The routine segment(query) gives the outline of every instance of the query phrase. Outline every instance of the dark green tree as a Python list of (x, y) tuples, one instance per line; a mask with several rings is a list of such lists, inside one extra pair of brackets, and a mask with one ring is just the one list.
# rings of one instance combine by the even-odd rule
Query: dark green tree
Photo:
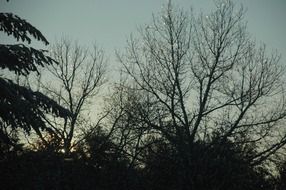
[[(47, 65), (56, 64), (56, 62), (51, 58), (45, 55), (45, 50), (39, 50), (21, 43), (17, 44), (0, 44), (0, 67), (4, 72), (9, 71), (9, 75), (0, 75), (0, 142), (7, 144), (13, 145), (13, 141), (9, 137), (9, 131), (21, 128), (28, 133), (33, 129), (34, 131), (45, 130), (45, 122), (43, 119), (44, 114), (51, 113), (60, 117), (67, 117), (71, 114), (66, 109), (58, 105), (57, 103), (40, 92), (32, 90), (26, 87), (20, 85), (5, 77), (13, 74), (21, 76), (27, 76), (32, 72), (38, 73), (38, 67), (43, 67)], [(0, 31), (5, 33), (9, 36), (13, 36), (17, 41), (31, 43), (32, 38), (42, 42), (46, 45), (48, 45), (47, 39), (43, 36), (41, 32), (25, 20), (11, 13), (0, 13)]]

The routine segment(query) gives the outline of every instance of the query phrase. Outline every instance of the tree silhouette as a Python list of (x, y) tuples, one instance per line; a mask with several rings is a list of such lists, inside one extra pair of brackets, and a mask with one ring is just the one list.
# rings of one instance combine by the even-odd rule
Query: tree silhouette
[(118, 53), (118, 58), (122, 65), (127, 78), (125, 88), (140, 94), (138, 99), (133, 103), (132, 110), (127, 110), (139, 123), (144, 123), (141, 127), (143, 131), (150, 131), (149, 135), (161, 136), (169, 142), (176, 149), (182, 160), (182, 167), (185, 171), (182, 176), (185, 180), (185, 187), (192, 188), (192, 177), (196, 174), (190, 167), (196, 162), (195, 158), (197, 142), (202, 141), (208, 143), (210, 147), (218, 144), (222, 146), (228, 141), (246, 146), (254, 146), (256, 151), (250, 155), (244, 152), (247, 161), (253, 166), (257, 166), (267, 159), (286, 143), (285, 129), (283, 125), (286, 115), (285, 109), (286, 107), (283, 83), (283, 67), (279, 61), (279, 56), (275, 53), (268, 55), (265, 45), (259, 46), (252, 40), (246, 29), (246, 25), (243, 20), (244, 12), (242, 7), (237, 10), (232, 1), (215, 1), (216, 9), (208, 15), (201, 14), (196, 18), (190, 18), (186, 12), (174, 8), (170, 1), (159, 17), (154, 16), (151, 24), (140, 28), (138, 38), (131, 37), (128, 42), (127, 50), (123, 54)]
[[(193, 176), (190, 178), (193, 188), (198, 190), (213, 189), (231, 189), (236, 190), (247, 189), (251, 190), (260, 189), (264, 189), (266, 190), (271, 189), (271, 181), (265, 177), (267, 173), (265, 169), (261, 169), (253, 168), (245, 158), (244, 154), (241, 147), (229, 141), (221, 145), (217, 145), (209, 147), (205, 142), (195, 142), (194, 149), (193, 161), (188, 169), (191, 171)], [(144, 152), (145, 167), (143, 171), (143, 178), (148, 181), (147, 188), (150, 189), (188, 189), (183, 178), (184, 168), (185, 166), (179, 162), (183, 162), (182, 158), (176, 149), (165, 140), (161, 140), (161, 142), (154, 144), (145, 150)], [(250, 154), (254, 153), (250, 148)]]
[[(106, 81), (106, 62), (103, 50), (94, 45), (92, 50), (86, 48), (71, 40), (62, 38), (60, 41), (52, 45), (50, 56), (59, 63), (56, 65), (49, 65), (47, 74), (48, 73), (50, 80), (41, 81), (41, 78), (39, 78), (41, 84), (40, 87), (43, 92), (54, 100), (60, 105), (64, 107), (72, 113), (71, 117), (65, 119), (64, 121), (55, 119), (49, 116), (45, 117), (48, 124), (49, 132), (52, 133), (56, 140), (61, 141), (61, 146), (57, 148), (63, 150), (68, 155), (72, 147), (76, 146), (81, 139), (74, 138), (75, 135), (79, 135), (81, 127), (87, 129), (90, 118), (87, 117), (89, 109), (93, 104), (94, 99), (102, 86)], [(49, 146), (46, 138), (41, 138), (42, 142)]]
[(278, 168), (278, 173), (279, 171), (276, 183), (276, 189), (278, 190), (282, 190), (286, 188), (286, 166), (285, 157), (281, 158), (280, 157), (280, 161), (281, 161), (283, 162), (279, 164), (280, 166)]
[[(0, 13), (0, 30), (23, 43), (10, 45), (0, 44), (0, 65), (3, 72), (0, 76), (0, 154), (1, 188), (10, 189), (172, 189), (219, 190), (223, 189), (242, 190), (257, 190), (285, 189), (286, 167), (283, 161), (276, 179), (263, 164), (269, 162), (275, 163), (277, 158), (281, 160), (286, 139), (284, 123), (286, 115), (285, 108), (285, 96), (283, 83), (284, 73), (277, 54), (268, 54), (265, 45), (259, 46), (251, 40), (243, 20), (244, 11), (242, 7), (238, 11), (230, 0), (216, 1), (216, 10), (209, 15), (189, 18), (188, 13), (174, 8), (170, 1), (159, 17), (154, 16), (152, 24), (140, 29), (138, 39), (131, 37), (125, 52), (117, 56), (123, 66), (120, 83), (114, 86), (114, 92), (107, 98), (102, 116), (95, 125), (84, 119), (86, 110), (97, 93), (99, 88), (105, 81), (105, 61), (102, 51), (96, 48), (91, 52), (75, 43), (63, 40), (53, 46), (50, 56), (46, 56), (46, 51), (33, 48), (23, 44), (30, 44), (33, 38), (47, 45), (47, 41), (40, 31), (21, 18), (10, 13)], [(40, 78), (42, 66), (59, 82), (55, 85), (48, 85), (39, 80), (42, 93), (18, 84), (10, 76), (20, 76), (27, 77), (36, 72)], [(34, 130), (38, 136), (35, 144), (36, 148), (24, 147), (21, 152), (11, 151), (22, 148), (17, 135), (18, 129), (22, 129), (28, 133)], [(75, 136), (79, 127), (85, 128), (79, 138)]]
[[(7, 132), (2, 129), (9, 127), (11, 129), (21, 128), (29, 133), (31, 129), (38, 131), (47, 127), (42, 117), (48, 112), (60, 117), (66, 117), (70, 116), (70, 112), (59, 105), (53, 100), (49, 98), (40, 92), (30, 90), (30, 89), (17, 84), (3, 75), (0, 76), (0, 85), (1, 89), (0, 96), (0, 109), (1, 141), (6, 141), (4, 143), (13, 144), (7, 136)], [(32, 72), (38, 73), (38, 68), (39, 66), (43, 67), (48, 65), (57, 64), (53, 59), (45, 55), (45, 50), (38, 50), (23, 44), (14, 44), (8, 45), (0, 44), (0, 66), (3, 71), (9, 70), (12, 74), (12, 72), (17, 75), (27, 76)], [(41, 32), (31, 25), (30, 23), (11, 13), (0, 13), (0, 30), (8, 35), (12, 35), (18, 41), (31, 43), (31, 37), (32, 37), (48, 46), (48, 42)]]

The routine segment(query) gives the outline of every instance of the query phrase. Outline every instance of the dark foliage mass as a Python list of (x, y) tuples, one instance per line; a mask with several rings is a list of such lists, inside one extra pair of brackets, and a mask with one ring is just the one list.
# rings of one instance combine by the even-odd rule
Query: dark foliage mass
[(278, 186), (277, 190), (281, 190), (286, 189), (286, 163), (285, 161), (282, 165), (282, 168), (281, 166), (279, 173), (280, 171), (280, 177), (279, 175), (278, 183), (277, 188)]
[(182, 165), (183, 160), (177, 152), (167, 144), (159, 144), (153, 149), (156, 151), (150, 151), (146, 159), (147, 165), (144, 169), (145, 175), (150, 184), (150, 189), (189, 189), (185, 181), (181, 176), (184, 176), (183, 172), (187, 172), (188, 179), (194, 188), (199, 190), (210, 189), (231, 189), (235, 190), (244, 189), (271, 189), (272, 186), (271, 181), (265, 178), (266, 171), (262, 169), (253, 169), (245, 159), (241, 152), (240, 148), (230, 142), (226, 143), (222, 146), (218, 146), (208, 147), (204, 142), (198, 142), (195, 146), (195, 154), (192, 155), (193, 162), (187, 166), (184, 162)]
[[(0, 73), (0, 189), (50, 189), (54, 190), (87, 189), (112, 190), (124, 189), (133, 190), (286, 190), (286, 162), (283, 157), (283, 149), (286, 143), (286, 136), (283, 132), (286, 115), (286, 109), (284, 87), (280, 79), (284, 77), (277, 55), (267, 56), (265, 47), (256, 48), (255, 42), (250, 42), (245, 26), (241, 21), (243, 17), (243, 8), (235, 13), (232, 1), (223, 1), (227, 4), (216, 4), (217, 10), (206, 19), (202, 16), (195, 20), (189, 20), (186, 14), (174, 9), (170, 1), (162, 17), (153, 17), (153, 25), (140, 29), (141, 39), (137, 40), (131, 37), (125, 54), (118, 54), (118, 60), (122, 63), (125, 77), (119, 84), (114, 86), (114, 93), (107, 98), (106, 107), (98, 122), (94, 124), (84, 117), (88, 106), (97, 93), (99, 87), (105, 83), (105, 61), (102, 50), (98, 50), (95, 45), (93, 54), (89, 57), (89, 51), (67, 41), (57, 44), (50, 58), (45, 52), (22, 44), (6, 45), (0, 43), (0, 66), (3, 71), (8, 71), (10, 75)], [(31, 37), (47, 45), (48, 43), (42, 33), (26, 21), (11, 13), (0, 13), (0, 31), (13, 36), (18, 41), (31, 43)], [(49, 86), (42, 87), (47, 93), (36, 91), (20, 85), (9, 77), (14, 75), (27, 77), (31, 73), (41, 74), (38, 68), (49, 66), (49, 70), (63, 85), (57, 90)], [(19, 128), (27, 136), (28, 144), (20, 144)], [(35, 132), (36, 141), (31, 140), (30, 132)]]
[(31, 131), (31, 128), (44, 128), (45, 124), (41, 117), (43, 111), (50, 112), (62, 117), (68, 115), (68, 111), (67, 111), (58, 105), (53, 100), (48, 98), (40, 92), (34, 92), (27, 88), (22, 86), (17, 85), (10, 80), (0, 79), (0, 84), (2, 88), (1, 95), (1, 106), (0, 110), (2, 120), (6, 122), (6, 124), (14, 128), (19, 127), (27, 131)]
[[(25, 151), (18, 155), (10, 152), (6, 159), (0, 162), (0, 166), (2, 173), (1, 182), (8, 189), (39, 189), (145, 189), (163, 190), (182, 189), (189, 189), (182, 176), (184, 176), (183, 172), (190, 172), (190, 179), (193, 187), (198, 190), (217, 189), (250, 190), (268, 190), (274, 189), (274, 178), (266, 178), (267, 172), (263, 169), (254, 169), (244, 161), (243, 157), (239, 153), (239, 147), (236, 147), (230, 143), (223, 147), (215, 147), (207, 148), (203, 142), (196, 145), (196, 157), (191, 165), (183, 167), (181, 163), (182, 160), (173, 148), (168, 144), (163, 142), (155, 144), (144, 152), (144, 157), (145, 163), (139, 167), (130, 167), (128, 160), (123, 154), (116, 154), (113, 146), (107, 145), (105, 141), (100, 142), (101, 136), (94, 136), (85, 143), (89, 151), (84, 153), (79, 150), (73, 152), (68, 158), (63, 154), (44, 151)], [(101, 150), (97, 150), (97, 143), (106, 145), (101, 147)], [(284, 178), (284, 173), (281, 177), (281, 189), (284, 184), (283, 180)]]
[(42, 33), (29, 23), (26, 20), (22, 19), (16, 15), (15, 15), (11, 13), (0, 13), (0, 19), (1, 21), (0, 30), (5, 32), (8, 35), (13, 35), (19, 42), (19, 40), (26, 41), (29, 43), (31, 43), (31, 38), (26, 34), (28, 33), (29, 34), (36, 39), (43, 42), (44, 42), (47, 46), (48, 42), (44, 36), (43, 37)]
[(43, 50), (37, 50), (33, 48), (24, 46), (23, 44), (19, 44), (15, 45), (1, 45), (0, 48), (1, 54), (6, 56), (2, 56), (0, 60), (0, 64), (2, 69), (8, 68), (9, 70), (13, 71), (17, 74), (27, 75), (28, 74), (32, 71), (37, 71), (37, 67), (38, 65), (43, 66), (46, 64), (53, 64), (54, 61), (49, 57), (45, 56)]
[[(28, 133), (31, 129), (38, 130), (46, 128), (42, 116), (48, 112), (60, 117), (68, 117), (69, 113), (66, 109), (60, 106), (53, 100), (39, 92), (35, 92), (12, 81), (1, 75), (0, 78), (0, 85), (1, 89), (0, 94), (0, 131), (1, 137), (0, 142), (15, 146), (9, 138), (9, 132), (18, 128), (21, 128)], [(7, 69), (16, 73), (14, 74), (26, 76), (32, 72), (38, 72), (37, 66), (44, 66), (57, 63), (53, 59), (45, 55), (44, 50), (38, 50), (31, 47), (28, 47), (22, 44), (8, 45), (0, 44), (0, 66), (2, 70)], [(10, 13), (0, 13), (0, 31), (13, 36), (19, 41), (31, 43), (31, 39), (29, 35), (40, 41), (48, 45), (48, 42), (39, 30), (38, 30), (30, 24), (17, 16)]]

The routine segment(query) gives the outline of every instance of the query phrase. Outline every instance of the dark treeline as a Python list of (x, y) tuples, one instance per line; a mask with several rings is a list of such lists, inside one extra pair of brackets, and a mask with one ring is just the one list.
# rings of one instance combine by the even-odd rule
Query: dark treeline
[[(8, 35), (12, 35), (20, 44), (0, 44), (0, 142), (0, 189), (104, 189), (205, 190), (286, 190), (286, 168), (285, 147), (286, 141), (285, 124), (286, 114), (284, 65), (280, 63), (280, 55), (274, 52), (270, 54), (265, 45), (256, 44), (248, 32), (244, 18), (245, 10), (230, 1), (216, 1), (214, 11), (208, 15), (201, 14), (196, 16), (175, 7), (169, 2), (158, 16), (154, 16), (151, 23), (140, 28), (136, 37), (132, 36), (128, 39), (126, 50), (116, 53), (121, 71), (115, 84), (109, 84), (107, 73), (108, 69), (104, 51), (95, 44), (92, 50), (65, 38), (50, 46), (51, 52), (30, 47), (32, 38), (48, 45), (48, 41), (41, 32), (25, 20), (11, 13), (0, 13), (0, 30)], [(99, 92), (106, 91), (104, 85), (112, 88), (105, 96), (99, 114), (94, 113)]]
[[(144, 159), (144, 165), (130, 165), (130, 160), (123, 155), (115, 151), (112, 143), (104, 145), (99, 148), (98, 136), (95, 135), (86, 142), (90, 147), (88, 151), (88, 156), (80, 150), (75, 151), (67, 158), (64, 154), (45, 151), (34, 151), (28, 150), (20, 152), (11, 152), (0, 162), (1, 172), (1, 187), (5, 189), (190, 189), (187, 183), (192, 182), (192, 188), (197, 189), (232, 189), (236, 190), (245, 189), (263, 189), (267, 190), (272, 189), (285, 189), (285, 167), (282, 168), (279, 178), (271, 176), (264, 168), (252, 168), (239, 152), (238, 147), (234, 147), (231, 143), (222, 147), (214, 147), (205, 152), (205, 143), (197, 143), (196, 148), (196, 154), (192, 165), (187, 168), (182, 165), (180, 155), (167, 143), (163, 141), (156, 143), (151, 147), (145, 150), (141, 159)], [(184, 172), (192, 171), (193, 173), (188, 180), (192, 181), (185, 182)]]

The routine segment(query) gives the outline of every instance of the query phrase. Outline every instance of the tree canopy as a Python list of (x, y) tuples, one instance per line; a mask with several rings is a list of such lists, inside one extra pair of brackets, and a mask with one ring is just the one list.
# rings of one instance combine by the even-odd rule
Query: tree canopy
[[(60, 117), (68, 117), (70, 114), (68, 110), (60, 106), (53, 100), (49, 98), (40, 92), (35, 92), (28, 88), (15, 83), (14, 81), (8, 79), (5, 75), (1, 75), (0, 82), (1, 91), (0, 94), (0, 111), (1, 135), (4, 136), (6, 128), (10, 129), (21, 128), (28, 132), (32, 129), (36, 130), (45, 129), (45, 122), (42, 118), (44, 114), (48, 112)], [(42, 67), (53, 64), (57, 64), (54, 60), (45, 54), (45, 50), (38, 50), (23, 44), (11, 44), (13, 45), (0, 44), (0, 66), (3, 71), (7, 69), (17, 75), (27, 76), (32, 72), (38, 72), (38, 66)], [(31, 43), (31, 37), (39, 41), (42, 41), (46, 46), (48, 42), (41, 32), (31, 25), (30, 23), (11, 13), (0, 13), (0, 30), (8, 35), (11, 35), (19, 41)], [(6, 139), (6, 142), (8, 138), (1, 138), (1, 140)]]
[[(92, 51), (65, 38), (51, 46), (51, 53), (30, 46), (33, 39), (49, 44), (41, 32), (26, 21), (11, 13), (0, 13), (0, 31), (15, 38), (20, 44), (0, 44), (0, 67), (3, 72), (0, 76), (0, 169), (1, 173), (0, 184), (8, 189), (137, 189), (222, 190), (226, 189), (239, 190), (285, 190), (286, 167), (285, 152), (286, 137), (285, 67), (280, 61), (280, 55), (269, 51), (266, 45), (257, 43), (247, 31), (247, 25), (244, 19), (245, 9), (237, 6), (231, 0), (217, 0), (213, 11), (207, 15), (203, 14), (196, 15), (177, 8), (170, 0), (158, 15), (153, 15), (151, 22), (140, 27), (136, 35), (131, 35), (124, 50), (116, 52), (120, 68), (120, 80), (113, 84), (108, 83), (109, 87), (103, 101), (104, 107), (98, 116), (90, 109), (100, 88), (106, 81), (106, 60), (103, 51), (95, 46)], [(20, 85), (19, 80), (13, 80), (13, 76), (27, 77), (37, 73), (38, 90), (32, 90), (29, 86)], [(25, 136), (27, 143), (24, 149), (18, 143), (18, 129), (22, 129), (25, 135), (32, 131), (37, 134)], [(43, 77), (42, 67), (47, 69), (49, 78)], [(13, 151), (22, 148), (21, 152)]]

